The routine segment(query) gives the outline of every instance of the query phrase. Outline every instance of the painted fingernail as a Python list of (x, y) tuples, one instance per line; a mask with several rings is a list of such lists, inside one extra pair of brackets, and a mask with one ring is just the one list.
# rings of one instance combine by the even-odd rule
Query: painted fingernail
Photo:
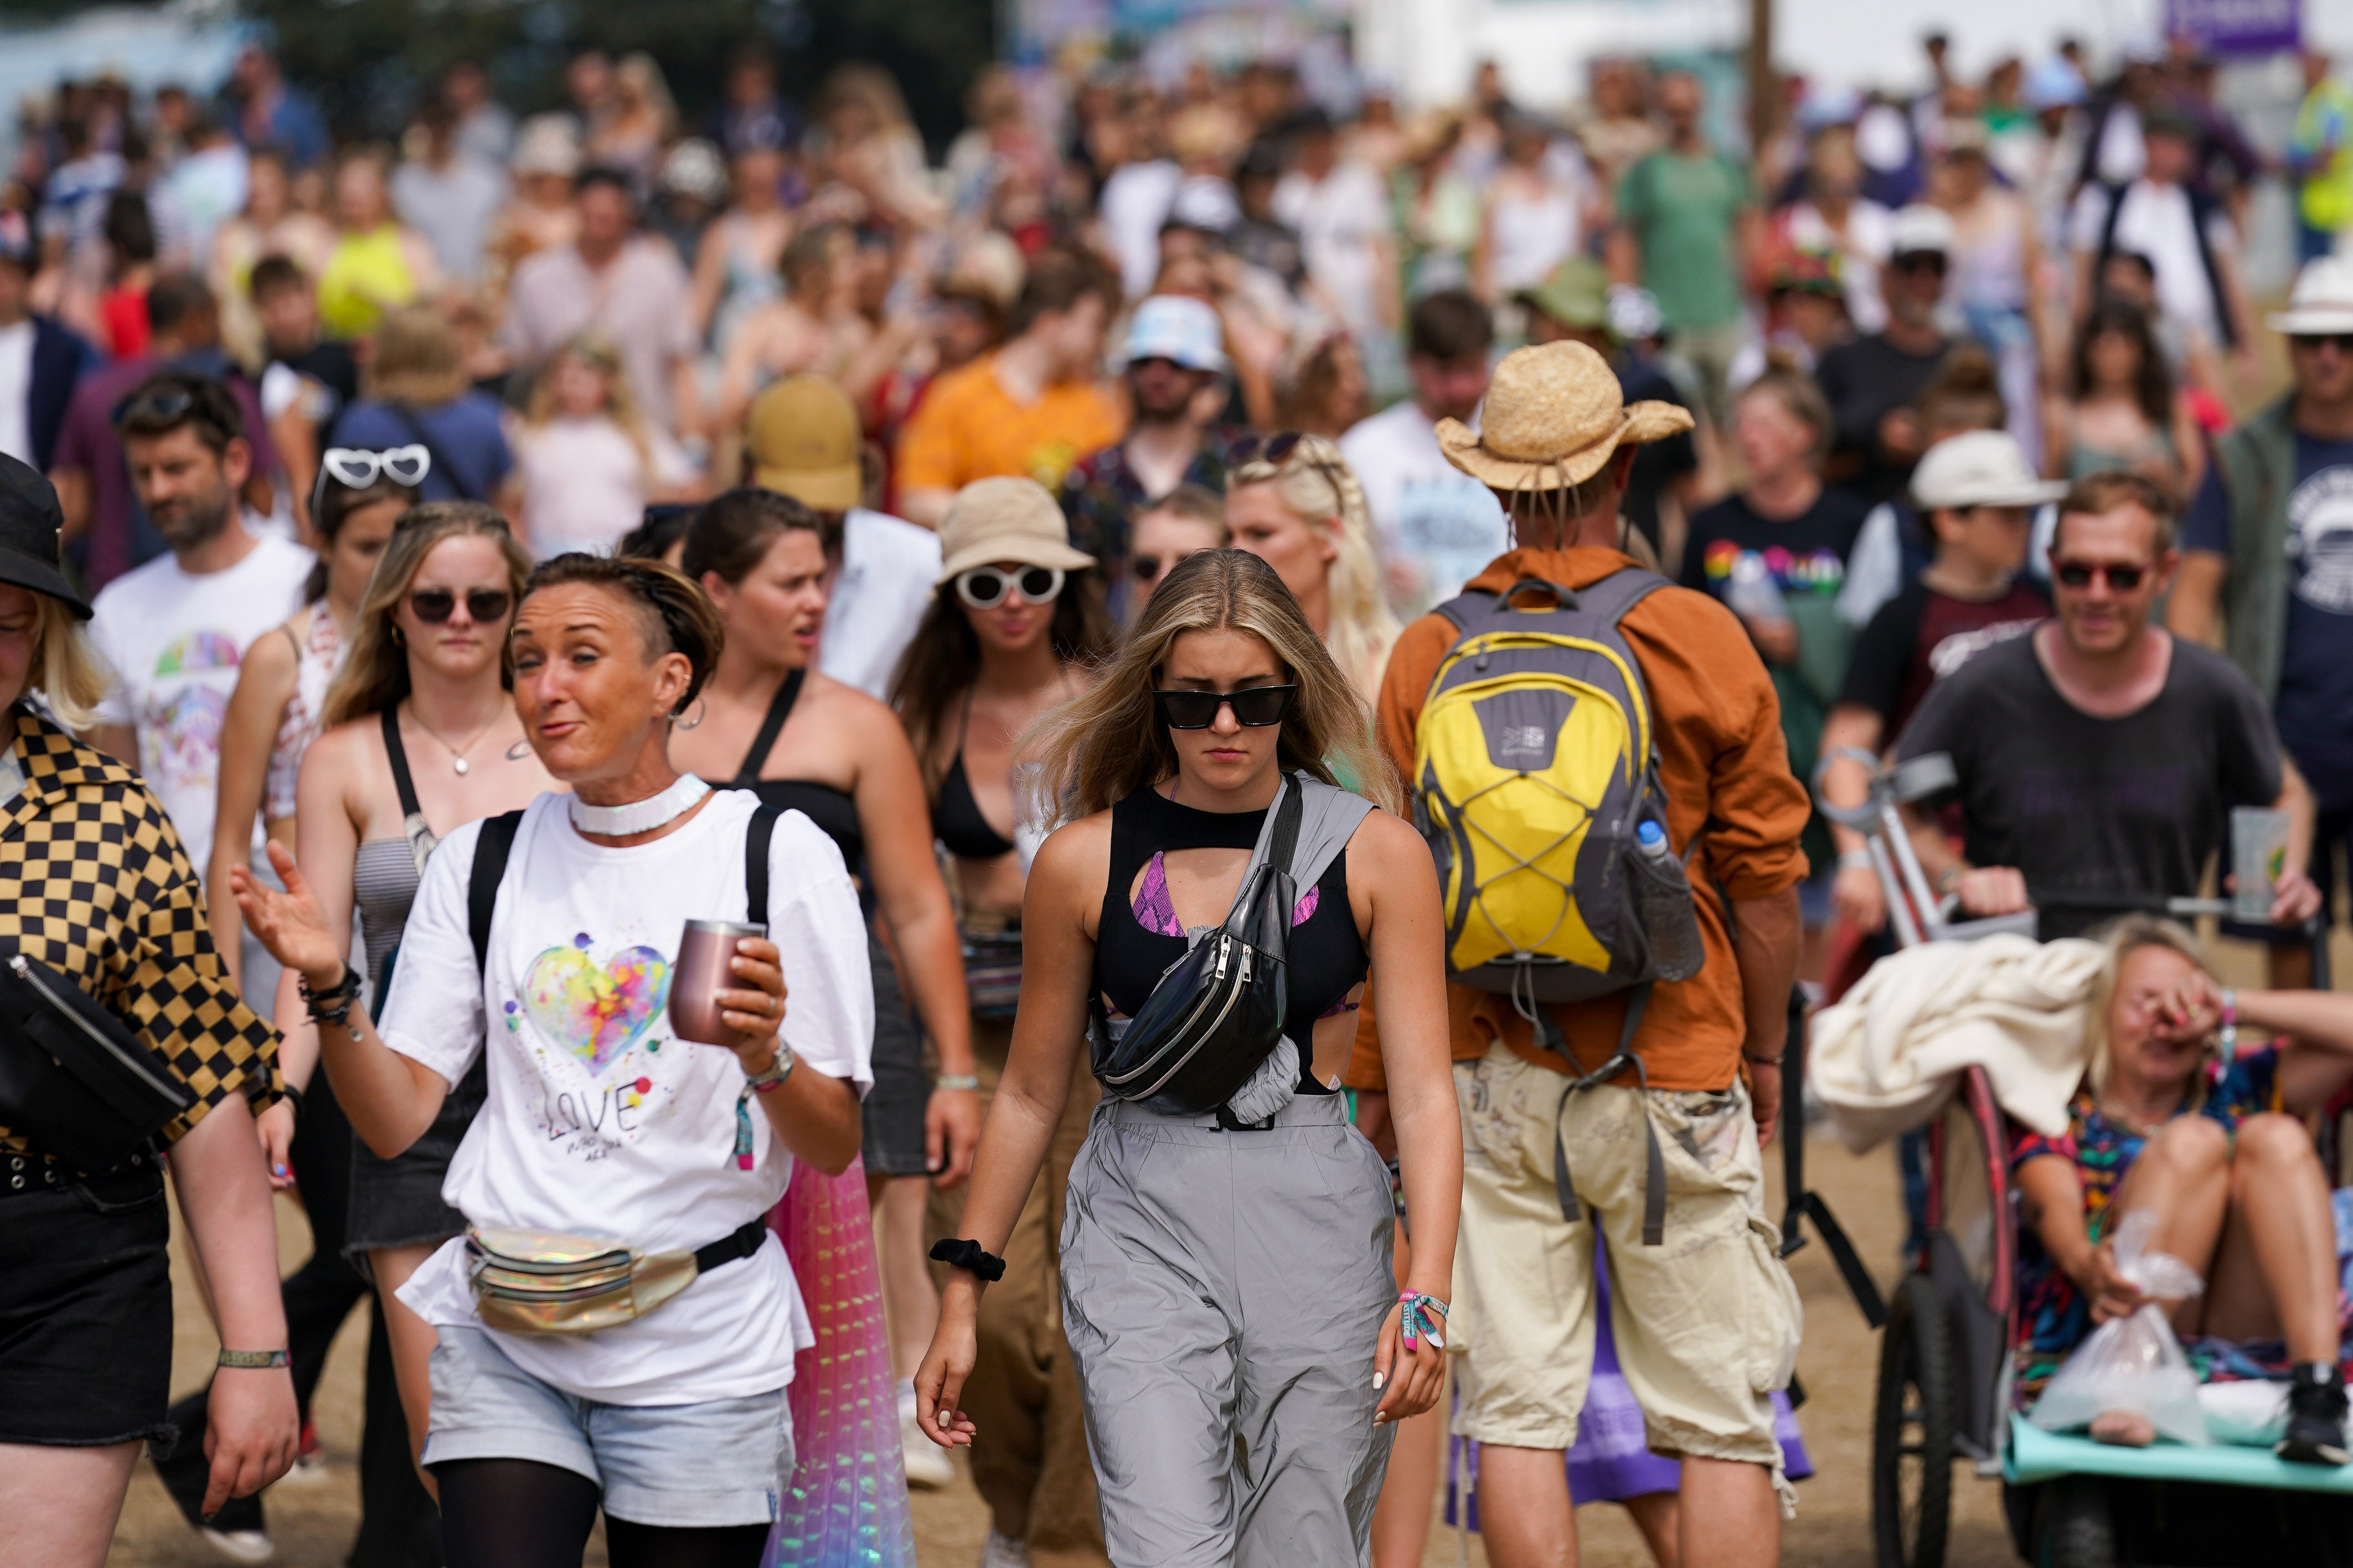
[(274, 1175), (282, 1179), (288, 1175), (288, 1168), (283, 1163), (273, 1163), (272, 1170)]
[(1386, 1374), (1382, 1372), (1377, 1370), (1373, 1373), (1372, 1385), (1377, 1392), (1385, 1385)]
[(1377, 1412), (1373, 1424), (1377, 1426), (1387, 1424), (1389, 1418), (1386, 1412)]

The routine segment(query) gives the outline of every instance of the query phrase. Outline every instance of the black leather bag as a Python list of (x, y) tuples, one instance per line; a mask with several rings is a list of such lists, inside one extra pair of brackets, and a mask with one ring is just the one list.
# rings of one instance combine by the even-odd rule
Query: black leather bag
[(1296, 895), (1291, 870), (1304, 807), (1297, 781), (1285, 779), (1266, 858), (1248, 868), (1227, 920), (1168, 968), (1136, 1015), (1116, 1033), (1104, 1016), (1099, 994), (1093, 1001), (1091, 1066), (1108, 1098), (1140, 1102), (1166, 1114), (1192, 1115), (1219, 1110), (1245, 1085), (1275, 1047), (1286, 1022), (1288, 932)]
[(0, 1123), (30, 1140), (36, 1148), (85, 1172), (107, 1171), (146, 1147), (158, 1131), (194, 1105), (196, 1097), (105, 1006), (56, 970), (20, 954), (0, 959)]

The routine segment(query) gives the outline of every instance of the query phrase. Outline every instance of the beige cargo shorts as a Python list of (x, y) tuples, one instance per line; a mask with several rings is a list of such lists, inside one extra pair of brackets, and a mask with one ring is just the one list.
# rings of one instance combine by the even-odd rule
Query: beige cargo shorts
[[(1769, 1392), (1788, 1385), (1801, 1331), (1801, 1304), (1778, 1255), (1778, 1231), (1764, 1215), (1761, 1153), (1745, 1086), (1715, 1093), (1649, 1091), (1613, 1082), (1563, 1098), (1567, 1078), (1518, 1058), (1499, 1043), (1483, 1058), (1454, 1064), (1463, 1129), (1465, 1182), (1449, 1335), (1461, 1392), (1453, 1431), (1482, 1443), (1561, 1451), (1574, 1445), (1589, 1384), (1596, 1335), (1593, 1258), (1597, 1237), (1608, 1246), (1616, 1356), (1645, 1417), (1648, 1447), (1667, 1458), (1686, 1455), (1767, 1464), (1788, 1500)], [(1644, 1100), (1662, 1142), (1669, 1190), (1662, 1246), (1641, 1245), (1646, 1152)], [(1581, 1217), (1565, 1220), (1554, 1176), (1555, 1126), (1560, 1129)]]

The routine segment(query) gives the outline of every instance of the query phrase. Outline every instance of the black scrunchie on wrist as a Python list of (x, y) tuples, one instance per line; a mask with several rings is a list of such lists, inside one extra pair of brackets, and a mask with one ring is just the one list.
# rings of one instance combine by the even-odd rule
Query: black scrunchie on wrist
[(934, 1245), (928, 1256), (933, 1259), (967, 1271), (985, 1282), (996, 1282), (1003, 1278), (1007, 1268), (1003, 1259), (984, 1250), (977, 1242), (967, 1238), (942, 1239)]

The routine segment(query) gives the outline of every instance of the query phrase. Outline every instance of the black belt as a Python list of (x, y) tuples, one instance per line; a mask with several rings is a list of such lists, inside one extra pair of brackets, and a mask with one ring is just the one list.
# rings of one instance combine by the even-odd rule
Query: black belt
[(142, 1152), (105, 1172), (82, 1173), (55, 1157), (31, 1152), (0, 1154), (0, 1199), (69, 1189), (104, 1176), (122, 1174), (153, 1167), (160, 1170), (162, 1158)]
[(696, 1249), (693, 1255), (699, 1274), (707, 1273), (717, 1268), (752, 1256), (761, 1247), (767, 1228), (764, 1218), (754, 1218), (729, 1236)]

